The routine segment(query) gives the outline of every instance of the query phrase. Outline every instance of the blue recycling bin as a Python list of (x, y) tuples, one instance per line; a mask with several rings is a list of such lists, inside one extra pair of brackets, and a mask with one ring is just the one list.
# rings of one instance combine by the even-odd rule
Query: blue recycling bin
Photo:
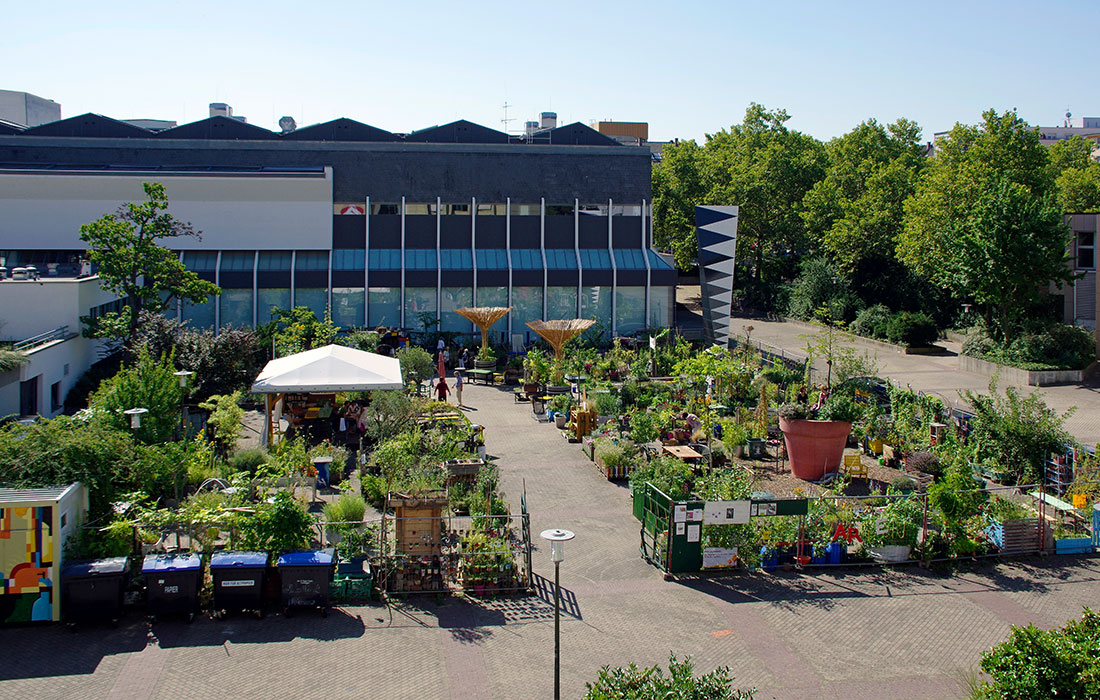
[(177, 554), (151, 554), (146, 556), (143, 562), (142, 572), (145, 578), (147, 611), (150, 616), (169, 614), (185, 614), (189, 623), (199, 610), (199, 595), (202, 585), (202, 560), (198, 553), (179, 553)]
[(330, 482), (330, 467), (334, 459), (329, 456), (323, 456), (314, 459), (313, 464), (317, 472), (318, 486), (328, 487)]
[(263, 552), (233, 551), (222, 551), (212, 555), (209, 566), (213, 582), (213, 604), (216, 611), (234, 611), (253, 610), (262, 616), (263, 591), (268, 555)]
[(335, 557), (332, 549), (316, 551), (290, 552), (279, 557), (277, 564), (280, 576), (282, 599), (284, 607), (288, 613), (293, 607), (320, 607), (323, 615), (327, 615), (332, 580), (335, 567)]

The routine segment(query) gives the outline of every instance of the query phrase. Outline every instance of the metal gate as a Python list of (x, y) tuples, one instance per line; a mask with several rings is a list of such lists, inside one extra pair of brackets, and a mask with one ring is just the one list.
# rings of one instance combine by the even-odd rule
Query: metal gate
[(702, 566), (702, 517), (704, 501), (674, 501), (648, 481), (635, 496), (635, 513), (641, 513), (640, 551), (643, 558), (666, 573), (673, 574), (699, 571)]

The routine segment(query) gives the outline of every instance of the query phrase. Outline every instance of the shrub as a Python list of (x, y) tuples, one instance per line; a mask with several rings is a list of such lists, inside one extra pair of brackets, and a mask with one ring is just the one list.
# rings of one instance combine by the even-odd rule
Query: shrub
[(241, 534), (242, 547), (276, 554), (308, 548), (313, 535), (314, 520), (306, 510), (304, 506), (287, 491), (278, 491), (272, 503), (262, 502), (255, 505), (256, 511), (254, 517), (245, 521)]
[(925, 451), (911, 453), (906, 459), (906, 467), (911, 471), (916, 471), (931, 475), (938, 478), (944, 471), (943, 466), (939, 458), (936, 454)]
[(586, 683), (586, 700), (616, 700), (662, 698), (676, 698), (680, 700), (751, 700), (755, 695), (755, 689), (744, 690), (732, 688), (733, 681), (727, 667), (720, 667), (709, 673), (697, 677), (693, 674), (694, 666), (690, 657), (678, 662), (676, 655), (670, 655), (667, 677), (659, 665), (640, 670), (634, 663), (625, 668), (602, 667), (595, 683)]
[(810, 410), (806, 405), (798, 403), (784, 403), (778, 409), (778, 415), (788, 420), (805, 419), (810, 416)]
[(1100, 636), (1100, 615), (1086, 607), (1081, 620), (1072, 620), (1060, 629), (1045, 631), (1030, 625), (1023, 627), (1013, 627), (1009, 639), (985, 653), (982, 658), (981, 667), (993, 680), (980, 682), (981, 698), (1011, 698), (1015, 700), (1046, 700), (1050, 698), (1094, 698), (1100, 696), (1100, 658), (1096, 655), (1097, 640)]
[(228, 461), (229, 470), (234, 473), (243, 472), (253, 476), (261, 465), (266, 464), (268, 460), (268, 455), (262, 448), (249, 448), (237, 452)]
[(938, 331), (932, 318), (921, 312), (906, 312), (898, 313), (890, 319), (887, 329), (887, 336), (891, 343), (901, 344), (911, 347), (922, 347), (934, 344), (938, 337)]
[(681, 460), (675, 458), (661, 456), (644, 463), (637, 464), (630, 474), (630, 482), (632, 489), (639, 488), (647, 482), (651, 482), (654, 486), (674, 500), (679, 500), (685, 498), (690, 494), (691, 482), (693, 474), (691, 467)]
[(906, 476), (898, 475), (891, 481), (891, 487), (901, 492), (907, 493), (915, 490), (917, 485), (914, 480)]
[(818, 413), (818, 419), (824, 420), (842, 421), (852, 423), (857, 422), (864, 414), (863, 406), (855, 401), (854, 397), (841, 394), (835, 394), (828, 398)]
[(360, 494), (344, 493), (336, 501), (326, 503), (322, 510), (325, 521), (329, 523), (357, 523), (362, 521), (366, 510), (366, 502)]
[(853, 318), (861, 303), (851, 288), (848, 281), (834, 265), (821, 258), (813, 258), (803, 261), (800, 275), (791, 292), (788, 311), (794, 317), (808, 320), (816, 318), (820, 309), (824, 308), (832, 319), (848, 321)]
[(891, 311), (884, 305), (878, 304), (860, 311), (850, 326), (851, 331), (861, 336), (879, 339), (887, 338), (888, 325), (891, 319)]
[(375, 474), (365, 474), (361, 476), (361, 488), (364, 499), (374, 507), (381, 507), (384, 503), (387, 494), (386, 483), (382, 476)]

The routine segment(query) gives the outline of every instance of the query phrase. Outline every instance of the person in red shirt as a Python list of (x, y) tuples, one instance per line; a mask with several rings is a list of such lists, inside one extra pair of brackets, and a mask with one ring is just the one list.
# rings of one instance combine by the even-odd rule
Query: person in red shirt
[(441, 377), (435, 387), (438, 396), (438, 400), (442, 402), (446, 402), (449, 388), (444, 378)]

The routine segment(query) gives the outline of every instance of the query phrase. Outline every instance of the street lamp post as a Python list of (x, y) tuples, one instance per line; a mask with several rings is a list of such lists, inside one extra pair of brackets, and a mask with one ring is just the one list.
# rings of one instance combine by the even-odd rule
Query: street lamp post
[(564, 543), (574, 538), (575, 534), (569, 530), (559, 529), (550, 529), (542, 532), (540, 536), (551, 543), (551, 560), (554, 564), (555, 569), (554, 588), (554, 600), (555, 620), (554, 629), (555, 639), (554, 662), (554, 700), (560, 700), (560, 595), (559, 574), (560, 564), (564, 557)]
[(180, 396), (180, 416), (179, 433), (180, 439), (186, 439), (186, 418), (184, 408), (185, 391), (189, 377), (195, 373), (188, 370), (180, 370), (173, 373), (178, 379), (181, 391)]
[(148, 409), (144, 408), (139, 408), (135, 407), (122, 412), (130, 417), (130, 428), (136, 431), (141, 427), (141, 416), (146, 413), (148, 413)]

